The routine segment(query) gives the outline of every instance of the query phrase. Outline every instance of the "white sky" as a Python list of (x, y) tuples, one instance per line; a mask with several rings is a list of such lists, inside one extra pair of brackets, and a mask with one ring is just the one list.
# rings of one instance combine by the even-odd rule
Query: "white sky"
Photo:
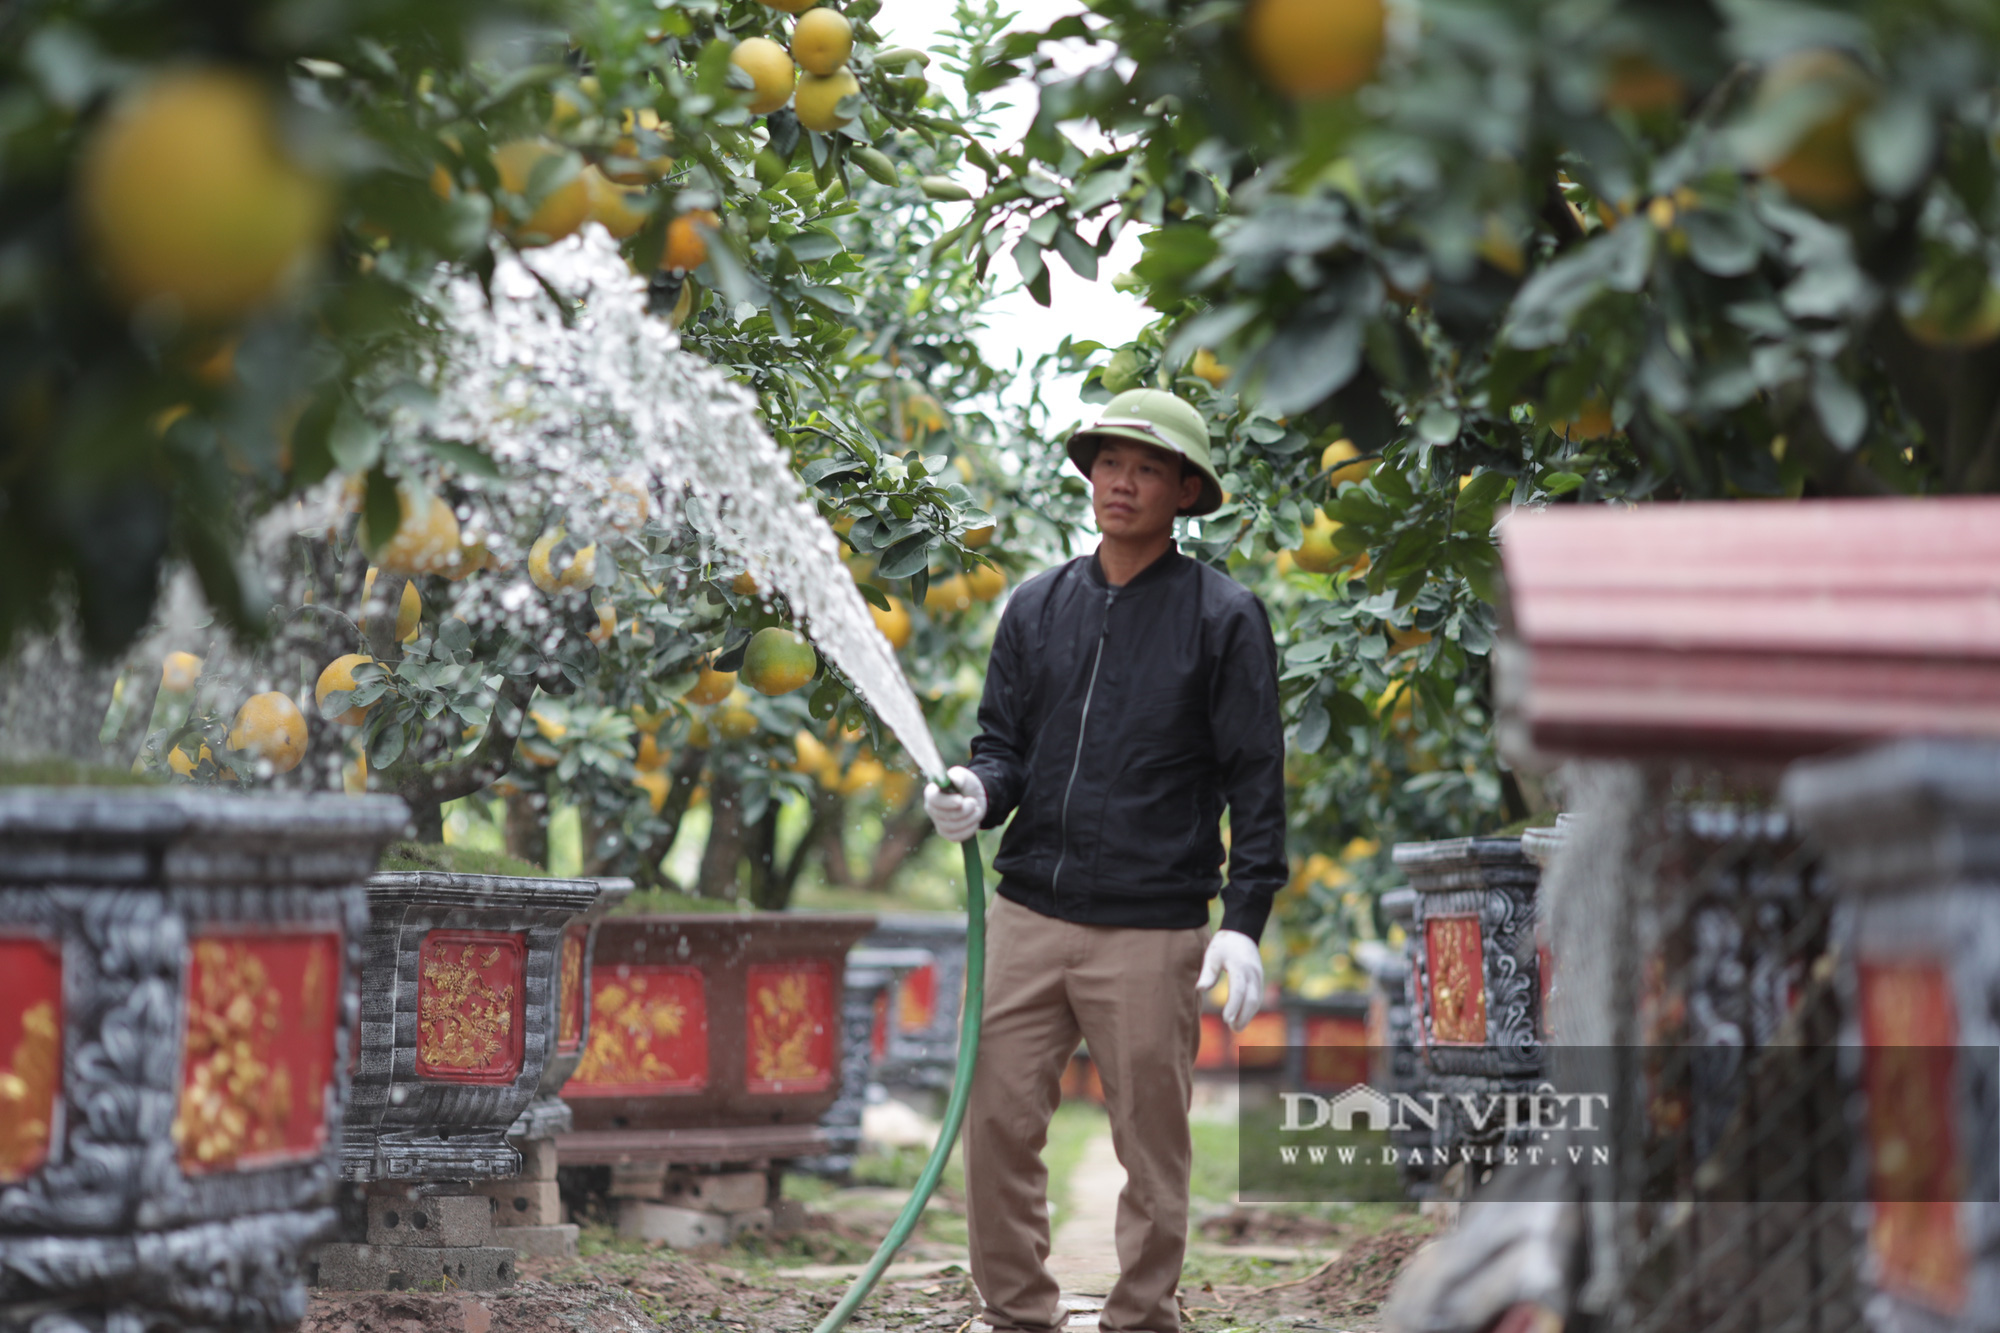
[[(1051, 306), (1043, 309), (1024, 289), (1011, 256), (1005, 250), (989, 265), (989, 278), (1002, 292), (989, 310), (988, 328), (978, 342), (995, 365), (1011, 365), (1018, 350), (1027, 364), (1056, 346), (1065, 335), (1115, 346), (1130, 340), (1155, 316), (1137, 298), (1113, 289), (1110, 279), (1130, 268), (1140, 256), (1137, 228), (1128, 228), (1100, 264), (1098, 281), (1086, 283), (1052, 253), (1048, 256), (1051, 279)], [(949, 7), (940, 0), (885, 0), (873, 24), (889, 43), (929, 49), (941, 27), (949, 25)], [(1033, 89), (1020, 80), (988, 95), (989, 103), (1011, 102), (1012, 108), (997, 115), (1003, 144), (1016, 143), (1031, 121), (1035, 101)], [(1077, 0), (1014, 0), (1015, 28), (1045, 28), (1059, 18), (1083, 10)], [(1086, 414), (1079, 395), (1081, 376), (1042, 386), (1058, 430)], [(982, 190), (984, 175), (968, 167), (968, 188)]]

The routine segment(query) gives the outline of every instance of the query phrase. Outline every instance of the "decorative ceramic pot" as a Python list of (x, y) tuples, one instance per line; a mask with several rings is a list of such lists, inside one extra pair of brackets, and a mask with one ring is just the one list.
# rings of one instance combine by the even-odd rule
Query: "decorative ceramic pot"
[(380, 873), (368, 881), (369, 921), (362, 982), (361, 1039), (343, 1154), (343, 1175), (354, 1181), (471, 1181), (515, 1176), (520, 1159), (506, 1135), (534, 1098), (559, 1039), (560, 962), (567, 930), (597, 899), (601, 887), (593, 880), (522, 878), (424, 871)]
[[(1537, 1012), (1538, 1034), (1545, 1043), (1553, 1033), (1553, 1000), (1556, 984), (1556, 971), (1551, 940), (1546, 894), (1538, 894), (1538, 908), (1534, 930), (1539, 994)], [(1521, 836), (1522, 853), (1539, 868), (1541, 882), (1546, 882), (1549, 870), (1571, 833), (1574, 815), (1558, 814), (1555, 825), (1526, 829)]]
[(832, 1145), (817, 1122), (839, 1096), (841, 1080), (841, 1000), (846, 953), (876, 924), (868, 915), (801, 913), (622, 915), (600, 923), (593, 948), (592, 1029), (584, 1057), (563, 1093), (573, 1110), (576, 1129), (557, 1138), (564, 1164), (764, 1161), (822, 1154)]
[(1437, 1074), (1503, 1078), (1530, 1077), (1540, 1072), (1538, 963), (1534, 946), (1535, 894), (1540, 870), (1523, 855), (1519, 838), (1467, 838), (1397, 845), (1392, 855), (1415, 891), (1414, 972), (1418, 1032), (1426, 1063)]
[(2000, 745), (1906, 741), (1851, 758), (1795, 766), (1783, 785), (1785, 802), (1824, 852), (1830, 878), (1846, 900), (1836, 929), (1843, 1017), (1839, 1041), (1852, 1102), (1854, 1193), (1862, 1238), (1861, 1276), (1876, 1291), (1865, 1307), (1871, 1324), (1886, 1331), (2000, 1328), (2000, 1125), (1995, 1116), (1996, 1054), (2000, 1029), (1993, 998), (2000, 988)]
[(509, 1137), (518, 1140), (544, 1139), (572, 1128), (572, 1114), (559, 1095), (581, 1059), (588, 1036), (590, 1017), (591, 942), (598, 922), (633, 892), (634, 881), (620, 877), (603, 877), (590, 880), (599, 890), (591, 907), (565, 929), (558, 968), (557, 1007), (553, 1049), (547, 1059), (534, 1098), (509, 1131)]
[(383, 846), (407, 825), (407, 809), (396, 798), (255, 797), (191, 792), (16, 789), (0, 793), (0, 1326), (56, 1330), (274, 1329), (293, 1325), (305, 1314), (302, 1253), (336, 1222), (326, 1201), (334, 1184), (368, 903), (362, 886)]
[(870, 949), (917, 949), (929, 955), (928, 961), (901, 976), (881, 1022), (875, 1080), (892, 1087), (944, 1090), (950, 1086), (956, 1063), (966, 963), (966, 922), (963, 913), (884, 913), (861, 946)]

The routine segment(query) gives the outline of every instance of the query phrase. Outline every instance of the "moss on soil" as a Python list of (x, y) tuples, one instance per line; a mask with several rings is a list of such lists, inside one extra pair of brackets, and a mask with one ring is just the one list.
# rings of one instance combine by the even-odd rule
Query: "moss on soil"
[(379, 866), (382, 871), (419, 872), (423, 871), (534, 878), (550, 877), (548, 871), (533, 863), (495, 851), (454, 844), (429, 844), (406, 840), (391, 844), (385, 851)]
[(50, 756), (0, 762), (0, 787), (28, 786), (116, 788), (155, 788), (164, 785), (152, 776), (109, 765), (93, 765), (66, 758)]

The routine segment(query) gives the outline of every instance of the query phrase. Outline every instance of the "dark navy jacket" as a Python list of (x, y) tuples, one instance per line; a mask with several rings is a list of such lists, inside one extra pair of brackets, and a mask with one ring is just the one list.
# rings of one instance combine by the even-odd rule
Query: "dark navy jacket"
[[(1123, 587), (1109, 586), (1095, 555), (1081, 557), (1024, 582), (1009, 599), (996, 636), (969, 764), (988, 794), (987, 828), (1013, 817), (995, 862), (1001, 895), (1045, 915), (1084, 924), (1183, 929), (1208, 923), (1208, 899), (1223, 894), (1222, 927), (1260, 938), (1275, 892), (1286, 882), (1283, 741), (1276, 651), (1267, 616), (1256, 597), (1225, 574), (1171, 550)], [(1220, 820), (1226, 804), (1230, 813), (1229, 881), (1223, 884)]]

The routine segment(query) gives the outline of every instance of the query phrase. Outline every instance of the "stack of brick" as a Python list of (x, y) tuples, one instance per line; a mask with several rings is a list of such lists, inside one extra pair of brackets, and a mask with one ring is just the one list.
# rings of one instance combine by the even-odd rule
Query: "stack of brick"
[(311, 1281), (314, 1286), (338, 1290), (495, 1290), (512, 1285), (519, 1265), (515, 1250), (497, 1238), (494, 1197), (463, 1183), (411, 1184), (376, 1183), (366, 1187), (366, 1243), (337, 1242), (322, 1246), (315, 1257)]
[(516, 1178), (474, 1183), (473, 1191), (494, 1201), (493, 1222), (497, 1243), (509, 1245), (520, 1254), (547, 1257), (574, 1257), (578, 1252), (578, 1226), (564, 1221), (564, 1208), (558, 1192), (556, 1144), (552, 1137), (515, 1141), (521, 1152), (522, 1170)]
[(617, 1206), (617, 1223), (620, 1234), (629, 1238), (660, 1242), (678, 1250), (726, 1244), (744, 1235), (768, 1235), (773, 1225), (774, 1175), (761, 1170), (703, 1171), (660, 1163), (633, 1163), (613, 1166), (610, 1193)]

